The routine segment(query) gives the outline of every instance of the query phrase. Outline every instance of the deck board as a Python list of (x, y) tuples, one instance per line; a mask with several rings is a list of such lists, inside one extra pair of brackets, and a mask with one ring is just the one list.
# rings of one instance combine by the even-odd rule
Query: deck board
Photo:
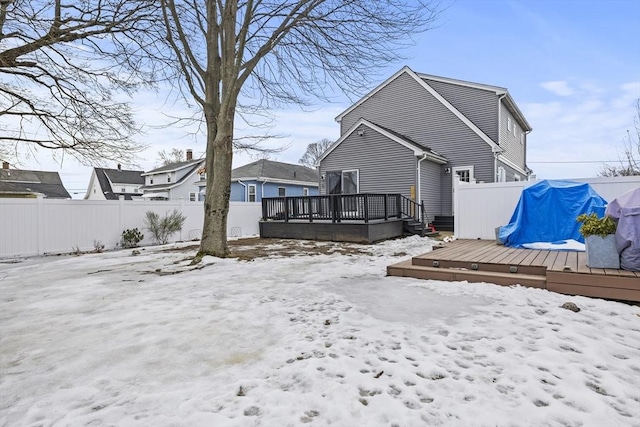
[[(622, 270), (590, 268), (586, 265), (586, 257), (584, 252), (518, 249), (497, 245), (494, 241), (484, 240), (458, 240), (446, 244), (438, 250), (417, 256), (408, 261), (390, 266), (386, 269), (389, 275), (449, 281), (487, 282), (505, 285), (520, 283), (524, 285), (572, 295), (582, 295), (592, 297), (626, 300), (640, 302), (640, 273)], [(435, 264), (435, 260), (440, 260), (440, 267), (430, 267)], [(477, 264), (472, 269), (468, 264)], [(511, 269), (517, 265), (517, 270)]]

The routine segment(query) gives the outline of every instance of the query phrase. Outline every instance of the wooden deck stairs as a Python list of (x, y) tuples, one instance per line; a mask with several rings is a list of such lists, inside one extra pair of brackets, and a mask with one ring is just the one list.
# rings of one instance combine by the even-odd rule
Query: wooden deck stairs
[(518, 249), (496, 245), (494, 241), (480, 240), (456, 240), (430, 252), (387, 267), (387, 275), (446, 281), (486, 282), (501, 285), (519, 285), (544, 289), (567, 294), (640, 302), (640, 273), (621, 270), (601, 269), (592, 269), (586, 266), (584, 252), (567, 252), (540, 250)]

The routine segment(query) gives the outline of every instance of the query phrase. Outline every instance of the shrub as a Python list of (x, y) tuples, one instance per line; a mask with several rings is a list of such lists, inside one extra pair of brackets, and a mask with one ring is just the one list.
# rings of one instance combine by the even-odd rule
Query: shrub
[(128, 229), (124, 231), (123, 230), (121, 242), (123, 248), (130, 248), (137, 247), (139, 242), (143, 240), (145, 236), (136, 228), (132, 229)]
[(607, 217), (600, 218), (595, 212), (588, 215), (586, 214), (579, 215), (576, 220), (583, 224), (578, 231), (585, 237), (596, 235), (601, 237), (605, 237), (610, 234), (614, 234), (616, 230), (616, 223), (611, 218)]
[(94, 240), (93, 245), (94, 243), (94, 251), (97, 253), (102, 253), (105, 247), (105, 245), (99, 240)]
[(168, 213), (162, 218), (156, 213), (152, 211), (147, 211), (144, 221), (147, 228), (150, 232), (155, 242), (161, 244), (167, 244), (170, 235), (181, 230), (186, 219), (187, 218), (175, 209), (170, 213)]

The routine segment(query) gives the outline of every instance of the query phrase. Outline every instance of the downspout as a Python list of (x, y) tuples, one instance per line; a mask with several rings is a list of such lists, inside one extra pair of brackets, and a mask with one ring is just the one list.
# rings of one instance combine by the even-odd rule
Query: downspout
[[(264, 185), (267, 181), (267, 179), (264, 179), (264, 180), (261, 185), (261, 195), (260, 200), (261, 198), (261, 201), (264, 196)], [(260, 177), (258, 177), (258, 180), (260, 180)]]
[(248, 194), (247, 185), (242, 182), (243, 181), (238, 180), (237, 182), (244, 187), (245, 199), (245, 200), (243, 201), (248, 202)]
[(422, 157), (418, 160), (417, 165), (417, 187), (416, 198), (418, 203), (421, 203), (421, 172), (420, 163), (426, 159), (427, 157), (427, 153), (424, 153)]
[[(506, 98), (506, 94), (499, 95), (498, 102), (498, 139), (497, 143), (500, 148), (502, 148), (500, 144), (501, 140), (501, 124), (502, 126), (501, 111), (502, 99)], [(494, 175), (493, 182), (497, 182), (498, 177), (497, 174), (497, 165), (499, 153), (497, 150), (494, 154)]]

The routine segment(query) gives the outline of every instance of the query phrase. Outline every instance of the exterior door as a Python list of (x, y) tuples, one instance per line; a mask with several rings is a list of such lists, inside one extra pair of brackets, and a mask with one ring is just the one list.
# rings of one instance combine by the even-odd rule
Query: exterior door
[(474, 176), (474, 166), (462, 166), (460, 167), (453, 167), (452, 170), (452, 215), (455, 215), (456, 197), (456, 193), (455, 193), (458, 182), (465, 182), (467, 183), (475, 181)]

